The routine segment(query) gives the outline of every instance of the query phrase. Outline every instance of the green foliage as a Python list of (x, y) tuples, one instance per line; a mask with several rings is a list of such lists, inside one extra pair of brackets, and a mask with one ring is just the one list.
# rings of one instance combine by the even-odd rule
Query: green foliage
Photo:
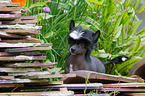
[[(131, 0), (53, 0), (48, 2), (48, 0), (33, 0), (33, 3), (31, 0), (27, 0), (27, 5), (25, 8), (29, 11), (25, 14), (28, 15), (32, 15), (36, 16), (38, 21), (38, 25), (42, 26), (41, 33), (41, 35), (35, 37), (40, 39), (45, 43), (53, 43), (53, 50), (48, 51), (48, 54), (47, 59), (48, 59), (53, 62), (58, 62), (58, 67), (64, 68), (66, 57), (68, 53), (68, 50), (69, 46), (67, 43), (67, 37), (69, 30), (69, 23), (72, 18), (76, 21), (76, 25), (81, 25), (86, 28), (94, 31), (101, 30), (101, 35), (97, 46), (91, 54), (99, 58), (104, 61), (111, 59), (117, 56), (124, 55), (126, 55), (132, 58), (132, 59), (127, 62), (120, 64), (115, 65), (115, 66), (111, 71), (110, 69), (110, 65), (105, 67), (110, 71), (107, 71), (107, 73), (116, 74), (115, 70), (121, 74), (125, 75), (134, 63), (140, 59), (136, 59), (136, 57), (140, 57), (140, 58), (145, 56), (144, 50), (145, 52), (145, 50), (144, 46), (140, 47), (141, 41), (141, 37), (144, 41), (145, 33), (145, 28), (144, 28), (140, 31), (137, 33), (136, 31), (138, 27), (142, 21), (138, 20), (136, 14), (141, 12), (145, 10), (145, 5), (143, 4), (137, 11), (138, 5), (139, 7), (140, 0), (135, 0), (137, 1)], [(49, 7), (50, 9), (50, 13), (44, 13), (42, 9), (44, 7)], [(90, 22), (85, 21), (88, 19)], [(130, 67), (125, 67), (125, 66), (129, 66)]]

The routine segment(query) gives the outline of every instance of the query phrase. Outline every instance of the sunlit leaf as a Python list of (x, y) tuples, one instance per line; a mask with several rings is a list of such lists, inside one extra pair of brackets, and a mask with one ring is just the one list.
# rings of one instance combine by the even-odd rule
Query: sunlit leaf
[(139, 5), (141, 0), (136, 0), (136, 2), (134, 8), (136, 11)]
[(51, 69), (50, 68), (51, 72), (58, 72), (62, 69), (61, 68), (55, 67)]
[(145, 34), (145, 27), (140, 31), (135, 35), (141, 34), (139, 35)]
[(134, 26), (132, 30), (132, 34), (135, 33), (138, 27), (142, 21), (143, 20), (140, 21)]
[(48, 19), (54, 16), (47, 13), (41, 13), (37, 15), (37, 20), (46, 19)]
[(49, 32), (45, 34), (45, 38), (48, 38), (53, 36), (54, 34), (53, 33), (55, 32)]
[(134, 48), (132, 52), (132, 57), (138, 49), (140, 45), (141, 41), (140, 34), (137, 39), (137, 41)]
[(122, 23), (118, 28), (116, 33), (114, 37), (114, 39), (116, 39), (120, 36), (122, 28)]
[(142, 12), (145, 8), (145, 4), (143, 4), (139, 10), (136, 12), (138, 13)]
[(33, 4), (29, 7), (29, 9), (39, 6), (43, 6), (49, 1), (44, 1), (46, 2), (37, 2)]
[(114, 33), (115, 35), (119, 26), (123, 16), (125, 12), (126, 11), (124, 11), (121, 16), (119, 16), (114, 27), (113, 35)]
[(124, 6), (128, 6), (130, 1), (131, 0), (126, 0), (125, 4), (124, 5)]
[(93, 2), (99, 5), (102, 5), (102, 3), (98, 1), (94, 0), (86, 0), (92, 2)]

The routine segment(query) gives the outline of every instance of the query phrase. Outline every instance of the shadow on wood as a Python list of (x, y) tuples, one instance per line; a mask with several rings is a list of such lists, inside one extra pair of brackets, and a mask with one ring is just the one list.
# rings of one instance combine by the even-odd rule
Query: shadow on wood
[(135, 64), (133, 66), (130, 70), (128, 74), (128, 76), (135, 75), (137, 75), (144, 79), (145, 79), (145, 58), (144, 58), (140, 60)]

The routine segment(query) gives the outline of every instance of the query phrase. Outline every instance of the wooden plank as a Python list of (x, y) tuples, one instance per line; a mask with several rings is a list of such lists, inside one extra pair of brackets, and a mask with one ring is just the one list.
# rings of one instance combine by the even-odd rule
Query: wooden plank
[(8, 7), (6, 8), (0, 8), (0, 12), (6, 12), (15, 11), (19, 11), (21, 9), (18, 7), (9, 7), (11, 8)]
[(52, 46), (52, 43), (0, 43), (0, 48), (9, 48), (22, 47), (47, 47)]
[(41, 43), (41, 40), (40, 39), (32, 38), (26, 38), (22, 39), (14, 39), (16, 40), (8, 39), (3, 40), (5, 39), (2, 39), (1, 42), (12, 43)]
[(48, 71), (37, 71), (39, 72), (36, 71), (34, 72), (25, 72), (27, 73), (22, 72), (18, 72), (12, 73), (13, 72), (10, 73), (9, 71), (8, 75), (11, 76), (28, 76), (41, 75), (50, 75), (52, 73)]
[(17, 87), (24, 87), (24, 84), (0, 84), (0, 88), (4, 88)]
[(0, 79), (14, 79), (14, 76), (0, 76)]
[(81, 88), (81, 90), (88, 89), (95, 89), (93, 90), (98, 89), (102, 89), (103, 88), (103, 84), (101, 83), (91, 83), (87, 84), (69, 84), (55, 85), (51, 85), (46, 87), (54, 89), (62, 88), (66, 88), (70, 90), (71, 89), (79, 90), (78, 89), (80, 90)]
[(110, 92), (108, 91), (113, 92), (145, 92), (145, 88), (122, 88), (119, 87), (115, 88), (104, 88), (97, 91), (107, 92), (105, 91)]
[(0, 52), (0, 57), (5, 56), (10, 56), (23, 55), (35, 55), (33, 56), (38, 55), (36, 56), (41, 55), (47, 55), (47, 52), (41, 51), (38, 51), (34, 52), (29, 52), (17, 53), (12, 53), (4, 52)]
[(18, 29), (31, 30), (37, 30), (42, 28), (42, 26), (36, 26), (33, 24), (29, 24), (23, 25), (18, 24), (14, 25), (0, 25), (0, 28), (4, 28), (8, 29), (6, 28), (13, 29)]
[(14, 53), (25, 52), (31, 51), (35, 51), (42, 50), (40, 51), (45, 50), (51, 50), (53, 48), (50, 46), (48, 47), (35, 47), (21, 48), (17, 48), (9, 49), (5, 49), (6, 52)]
[(21, 24), (32, 24), (37, 23), (37, 20), (21, 20), (21, 21), (17, 23)]
[(73, 96), (74, 94), (74, 92), (72, 91), (47, 91), (49, 92), (46, 91), (44, 92), (11, 92), (7, 93), (9, 92), (5, 93), (0, 93), (0, 96)]
[(18, 7), (8, 7), (4, 8), (0, 8), (0, 12), (6, 12), (15, 11), (19, 11), (21, 9)]
[(37, 70), (34, 68), (0, 68), (0, 72), (31, 72), (29, 71), (33, 72)]
[(106, 93), (99, 93), (101, 94), (97, 93), (91, 93), (93, 94), (90, 93), (86, 94), (75, 94), (75, 96), (110, 96), (109, 92), (108, 94)]
[(145, 96), (145, 93), (124, 93), (123, 96)]
[(38, 68), (43, 67), (47, 67), (57, 65), (56, 61), (55, 63), (50, 62), (44, 63), (37, 63), (33, 62), (35, 63), (21, 63), (7, 64), (3, 64), (0, 66), (7, 67), (28, 67), (26, 68), (31, 67), (40, 67)]
[(0, 4), (1, 9), (3, 7), (19, 7), (21, 5), (18, 3), (10, 3), (6, 4)]
[(13, 34), (8, 34), (4, 32), (1, 32), (0, 30), (0, 37), (5, 38), (26, 38), (26, 36), (17, 35)]
[(50, 82), (40, 83), (40, 85), (62, 85), (63, 83), (63, 81), (52, 81)]
[[(19, 53), (22, 55), (35, 55), (33, 56), (37, 55), (35, 56), (43, 55), (47, 55), (47, 52), (45, 51), (38, 51), (34, 52), (29, 52)], [(13, 52), (13, 54), (14, 54), (14, 53)], [(17, 54), (17, 53), (16, 52), (16, 54)]]
[(144, 82), (144, 80), (142, 79), (128, 77), (120, 76), (112, 75), (101, 73), (91, 71), (83, 70), (80, 70), (76, 71), (71, 72), (77, 75), (77, 76), (83, 78), (87, 78), (89, 74), (89, 79), (104, 80), (111, 81), (115, 81), (130, 82)]
[(35, 16), (23, 16), (22, 15), (21, 20), (31, 20), (35, 19)]
[[(11, 20), (20, 18), (22, 16), (19, 14), (0, 14), (0, 19), (2, 20)], [(5, 24), (4, 21), (1, 22), (4, 24)], [(5, 21), (8, 22), (13, 22), (11, 21)]]
[(0, 61), (19, 61), (32, 60), (46, 60), (46, 56), (27, 56), (23, 55), (25, 56), (20, 55), (22, 56), (18, 56), (6, 57), (0, 57)]
[(0, 0), (0, 4), (7, 4), (11, 2), (7, 0)]
[(5, 52), (0, 52), (0, 56), (10, 56), (15, 55), (10, 53)]
[[(37, 20), (16, 20), (12, 21), (2, 21), (3, 24), (32, 24), (37, 23)], [(9, 20), (14, 19), (11, 17), (7, 18), (2, 18), (2, 20)], [(14, 17), (15, 20), (17, 18), (15, 17)]]
[(37, 35), (41, 33), (40, 32), (39, 30), (19, 30), (21, 29), (17, 30), (13, 29), (14, 30), (10, 29), (0, 29), (1, 32), (4, 32), (14, 34), (24, 35), (25, 37), (25, 35), (28, 36), (29, 34), (29, 36), (33, 35)]
[(38, 74), (31, 76), (24, 77), (26, 76), (19, 77), (22, 79), (28, 78), (29, 79), (40, 79), (51, 78), (55, 78), (68, 77), (76, 77), (76, 74), (63, 74), (49, 75), (36, 75)]
[(32, 87), (32, 83), (33, 84), (37, 83), (35, 84), (41, 83), (45, 83), (50, 81), (48, 80), (37, 80), (23, 79), (13, 79), (9, 80), (0, 80), (0, 84), (23, 84), (27, 83), (25, 84), (30, 83)]
[(141, 87), (145, 87), (145, 83), (117, 83), (113, 84), (104, 84), (103, 87), (116, 87), (114, 88), (121, 87), (128, 87), (126, 88), (130, 87), (134, 87), (138, 88)]

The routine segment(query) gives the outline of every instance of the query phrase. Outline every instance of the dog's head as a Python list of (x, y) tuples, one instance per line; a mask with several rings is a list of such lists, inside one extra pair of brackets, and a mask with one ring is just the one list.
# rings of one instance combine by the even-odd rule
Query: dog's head
[(86, 29), (81, 26), (79, 26), (75, 27), (75, 23), (74, 20), (71, 20), (70, 25), (70, 30), (68, 38), (68, 44), (72, 45), (71, 46), (70, 49), (70, 53), (73, 55), (81, 54), (87, 51), (87, 50), (91, 50), (89, 51), (93, 50), (94, 45), (97, 43), (98, 39), (100, 36), (100, 32), (99, 30), (96, 32)]

